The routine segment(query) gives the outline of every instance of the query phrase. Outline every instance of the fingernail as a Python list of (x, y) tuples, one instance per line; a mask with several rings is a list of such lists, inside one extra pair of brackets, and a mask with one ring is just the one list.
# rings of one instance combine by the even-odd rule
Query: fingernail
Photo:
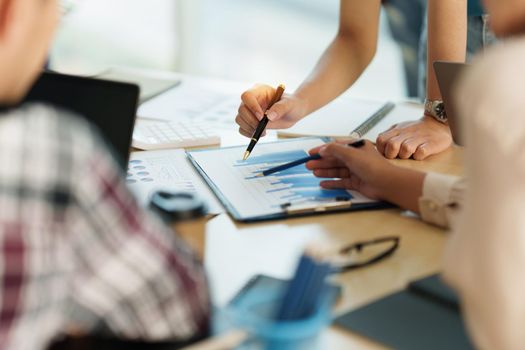
[(264, 115), (263, 113), (259, 112), (258, 113), (257, 111), (256, 116), (259, 120), (263, 119)]
[(268, 111), (266, 115), (267, 115), (268, 119), (273, 120), (277, 118), (277, 113), (273, 111)]

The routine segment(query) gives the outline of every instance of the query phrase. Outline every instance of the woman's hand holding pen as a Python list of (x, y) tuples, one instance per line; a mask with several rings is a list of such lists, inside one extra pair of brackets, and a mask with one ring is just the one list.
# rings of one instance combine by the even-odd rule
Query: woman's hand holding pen
[[(253, 134), (259, 122), (263, 118), (267, 107), (275, 94), (276, 88), (266, 85), (258, 85), (253, 88), (243, 93), (241, 97), (242, 102), (239, 108), (236, 121), (239, 126), (239, 132), (246, 137), (252, 137)], [(305, 100), (289, 94), (284, 94), (280, 101), (276, 103), (268, 111), (267, 116), (270, 121), (266, 128), (275, 129), (282, 129), (289, 128), (306, 115), (307, 108), (307, 104)]]
[(308, 169), (313, 170), (314, 175), (321, 178), (328, 178), (332, 179), (321, 182), (322, 187), (328, 189), (346, 189), (355, 190), (370, 198), (385, 200), (384, 193), (385, 181), (388, 177), (388, 173), (395, 167), (378, 152), (373, 144), (367, 141), (363, 147), (359, 148), (354, 148), (346, 146), (346, 144), (333, 143), (310, 150), (311, 155), (319, 153), (323, 159), (310, 161), (305, 165)]
[(426, 174), (418, 171), (394, 165), (380, 154), (372, 143), (367, 141), (363, 147), (359, 148), (349, 147), (343, 144), (333, 143), (316, 148), (310, 151), (311, 155), (319, 153), (322, 158), (308, 162), (305, 166), (314, 172), (317, 177), (331, 179), (321, 182), (321, 187), (328, 189), (342, 189), (355, 190), (372, 199), (384, 200), (415, 212), (419, 212), (419, 199), (422, 194), (423, 184)]

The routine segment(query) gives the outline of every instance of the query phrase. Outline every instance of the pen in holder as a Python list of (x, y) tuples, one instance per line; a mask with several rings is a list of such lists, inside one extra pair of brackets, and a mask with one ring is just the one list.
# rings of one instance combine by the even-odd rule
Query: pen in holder
[(284, 350), (316, 348), (316, 341), (320, 333), (329, 323), (331, 319), (331, 308), (335, 300), (336, 295), (330, 292), (329, 286), (326, 280), (331, 271), (330, 264), (308, 254), (301, 257), (294, 277), (290, 280), (282, 293), (267, 293), (263, 290), (244, 300), (232, 310), (235, 322), (240, 327), (248, 331), (251, 336), (250, 348), (278, 350)]

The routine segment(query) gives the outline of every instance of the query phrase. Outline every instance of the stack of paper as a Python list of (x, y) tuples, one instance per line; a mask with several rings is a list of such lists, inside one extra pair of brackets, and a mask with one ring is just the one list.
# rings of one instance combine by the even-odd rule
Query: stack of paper
[(217, 214), (224, 211), (221, 205), (208, 187), (198, 174), (187, 158), (184, 150), (161, 150), (163, 151), (133, 152), (130, 157), (129, 165), (127, 175), (127, 184), (130, 189), (135, 195), (141, 205), (146, 206), (154, 192), (160, 190), (189, 192), (197, 194), (205, 200), (209, 206), (209, 210), (211, 214)]
[[(321, 109), (313, 113), (302, 120), (290, 129), (279, 130), (278, 135), (284, 137), (319, 136), (326, 137), (341, 138), (348, 137), (359, 126), (378, 111), (385, 105), (385, 101), (365, 100), (357, 99), (339, 98)], [(419, 119), (423, 116), (423, 106), (411, 103), (400, 103), (366, 134), (363, 137), (375, 142), (379, 134), (397, 123)]]

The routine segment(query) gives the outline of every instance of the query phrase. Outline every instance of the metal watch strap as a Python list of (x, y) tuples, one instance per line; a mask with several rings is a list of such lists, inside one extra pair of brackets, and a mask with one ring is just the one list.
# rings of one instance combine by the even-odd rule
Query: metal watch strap
[(429, 99), (425, 100), (425, 115), (431, 116), (432, 117), (438, 121), (442, 123), (446, 123), (448, 119), (446, 114), (445, 107), (443, 101), (439, 100), (427, 100)]

